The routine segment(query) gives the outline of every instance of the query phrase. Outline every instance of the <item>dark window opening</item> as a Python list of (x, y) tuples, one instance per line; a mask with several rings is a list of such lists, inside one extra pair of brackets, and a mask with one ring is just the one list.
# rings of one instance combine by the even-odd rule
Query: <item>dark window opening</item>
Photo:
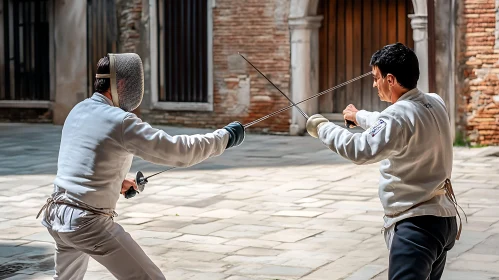
[(158, 14), (158, 28), (159, 86), (158, 101), (165, 102), (195, 102), (204, 103), (208, 102), (208, 25), (208, 0), (184, 0), (180, 1), (162, 0), (157, 0)]

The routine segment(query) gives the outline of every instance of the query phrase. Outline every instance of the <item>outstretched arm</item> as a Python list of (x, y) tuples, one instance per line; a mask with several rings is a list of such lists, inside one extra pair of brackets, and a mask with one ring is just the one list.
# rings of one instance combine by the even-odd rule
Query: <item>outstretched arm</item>
[(123, 143), (124, 147), (131, 153), (147, 161), (157, 164), (179, 167), (188, 167), (200, 163), (208, 158), (220, 155), (228, 148), (228, 143), (235, 146), (239, 145), (244, 137), (244, 129), (242, 132), (243, 136), (240, 142), (234, 141), (231, 135), (235, 133), (229, 129), (218, 129), (211, 133), (191, 135), (182, 135), (172, 136), (161, 130), (152, 127), (133, 114), (129, 114), (123, 121), (122, 127)]
[(320, 115), (315, 115), (310, 117), (307, 123), (307, 129), (311, 135), (320, 139), (327, 147), (341, 156), (357, 164), (367, 164), (377, 162), (388, 157), (389, 155), (398, 151), (404, 147), (405, 139), (401, 123), (390, 114), (382, 113), (374, 124), (367, 130), (362, 133), (352, 133), (346, 129), (328, 121)]

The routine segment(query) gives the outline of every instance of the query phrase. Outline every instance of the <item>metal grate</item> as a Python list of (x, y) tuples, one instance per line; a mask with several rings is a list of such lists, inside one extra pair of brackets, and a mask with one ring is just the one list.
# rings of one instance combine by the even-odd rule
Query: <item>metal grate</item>
[(93, 84), (94, 84), (97, 65), (98, 61), (109, 53), (115, 53), (117, 49), (118, 33), (117, 25), (115, 0), (87, 0), (87, 52), (88, 62), (87, 66), (88, 72), (88, 93), (92, 95), (94, 88)]
[(207, 52), (208, 46), (208, 0), (185, 0), (179, 1), (157, 0), (158, 14), (158, 28), (159, 70), (159, 78), (159, 101), (176, 102), (208, 102), (208, 82), (207, 78), (208, 66)]
[(48, 0), (2, 0), (2, 7), (3, 11), (1, 14), (3, 18), (3, 42), (1, 42), (3, 51), (2, 86), (0, 89), (0, 100), (50, 100), (50, 72), (49, 49), (49, 22), (48, 18), (50, 6)]

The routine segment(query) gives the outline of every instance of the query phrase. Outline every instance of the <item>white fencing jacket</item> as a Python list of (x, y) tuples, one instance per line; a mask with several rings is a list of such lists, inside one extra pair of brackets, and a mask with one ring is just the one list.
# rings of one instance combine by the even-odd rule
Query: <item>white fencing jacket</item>
[(412, 216), (427, 215), (446, 217), (456, 216), (456, 210), (453, 203), (444, 195), (438, 195), (443, 187), (445, 180), (451, 178), (453, 155), (453, 147), (450, 124), (444, 102), (437, 94), (429, 93), (423, 93), (416, 88), (409, 91), (399, 98), (396, 102), (380, 113), (362, 110), (358, 112), (356, 118), (359, 125), (366, 130), (362, 133), (351, 133), (346, 129), (331, 123), (322, 124), (318, 130), (319, 139), (333, 151), (357, 164), (368, 164), (381, 161), (380, 169), (379, 196), (385, 212), (385, 228), (389, 228), (398, 221)]
[(135, 115), (112, 105), (112, 101), (101, 94), (95, 93), (92, 97), (81, 102), (72, 109), (66, 120), (63, 128), (58, 161), (58, 169), (56, 178), (54, 182), (55, 188), (54, 194), (73, 202), (78, 203), (98, 209), (114, 210), (120, 195), (122, 183), (131, 166), (134, 155), (153, 163), (157, 164), (180, 167), (192, 166), (210, 157), (217, 156), (223, 153), (228, 142), (229, 134), (224, 128), (202, 135), (185, 135), (171, 136), (162, 130), (156, 129), (144, 122)]

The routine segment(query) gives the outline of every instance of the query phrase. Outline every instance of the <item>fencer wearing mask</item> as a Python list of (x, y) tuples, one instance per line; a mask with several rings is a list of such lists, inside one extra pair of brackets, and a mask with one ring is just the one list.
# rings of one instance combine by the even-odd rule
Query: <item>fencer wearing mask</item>
[(90, 256), (103, 265), (118, 279), (165, 279), (161, 271), (149, 258), (140, 247), (122, 227), (113, 220), (115, 207), (120, 195), (132, 186), (137, 189), (134, 179), (126, 179), (134, 155), (152, 163), (178, 167), (188, 167), (199, 163), (209, 158), (221, 155), (226, 149), (240, 145), (244, 141), (245, 134), (243, 126), (238, 122), (231, 123), (225, 127), (203, 135), (182, 135), (172, 136), (161, 130), (152, 127), (131, 112), (139, 106), (142, 100), (144, 88), (144, 81), (142, 61), (137, 54), (110, 54), (98, 61), (94, 95), (78, 104), (70, 112), (63, 126), (59, 155), (57, 175), (54, 182), (54, 192), (40, 212), (45, 213), (42, 222), (55, 241), (55, 272), (54, 279), (83, 279)]

